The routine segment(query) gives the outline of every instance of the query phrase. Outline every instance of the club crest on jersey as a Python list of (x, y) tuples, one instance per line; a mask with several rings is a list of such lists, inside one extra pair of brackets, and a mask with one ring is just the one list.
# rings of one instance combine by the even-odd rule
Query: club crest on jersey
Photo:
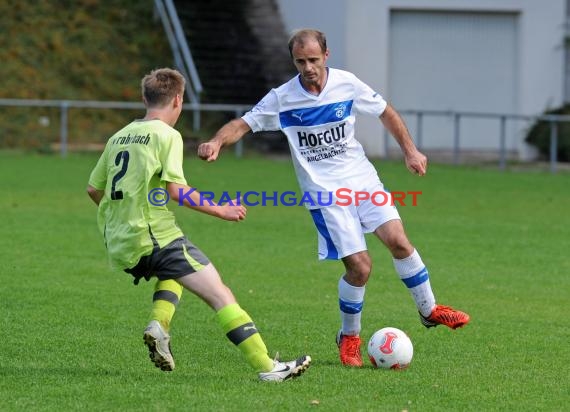
[(346, 109), (346, 105), (344, 104), (340, 104), (332, 109), (334, 110), (337, 118), (341, 119), (344, 117)]

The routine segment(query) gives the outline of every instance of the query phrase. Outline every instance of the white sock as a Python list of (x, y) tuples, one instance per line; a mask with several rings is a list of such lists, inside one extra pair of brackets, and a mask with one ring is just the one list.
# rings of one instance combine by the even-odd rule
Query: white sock
[(340, 279), (338, 284), (339, 304), (342, 326), (342, 333), (345, 335), (359, 335), (361, 328), (361, 313), (364, 301), (365, 287), (358, 287), (348, 284), (344, 279), (344, 275)]
[(435, 298), (430, 283), (428, 271), (417, 251), (416, 249), (412, 254), (406, 258), (402, 259), (393, 259), (395, 268), (400, 277), (410, 292), (414, 300), (419, 311), (424, 317), (428, 317), (435, 305)]

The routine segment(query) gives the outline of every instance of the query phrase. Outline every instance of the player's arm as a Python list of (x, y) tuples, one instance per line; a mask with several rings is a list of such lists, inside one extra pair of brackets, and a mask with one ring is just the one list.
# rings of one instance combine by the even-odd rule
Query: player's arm
[(233, 144), (242, 138), (245, 134), (251, 130), (250, 126), (241, 118), (237, 118), (227, 123), (218, 130), (212, 139), (207, 142), (201, 144), (198, 148), (198, 155), (200, 158), (209, 162), (216, 160), (220, 150), (223, 146), (227, 146)]
[(209, 199), (203, 198), (197, 190), (186, 185), (178, 184), (180, 183), (167, 182), (166, 187), (171, 199), (180, 204), (181, 200), (186, 207), (187, 207), (218, 218), (231, 221), (239, 221), (245, 219), (246, 215), (246, 208), (242, 205), (237, 205), (237, 200), (232, 200), (231, 203), (221, 205), (217, 204)]
[(107, 178), (107, 156), (105, 151), (99, 158), (96, 165), (92, 171), (89, 177), (87, 189), (87, 193), (94, 203), (98, 205), (104, 196), (104, 189), (106, 184)]
[(92, 199), (95, 204), (99, 205), (100, 202), (104, 195), (104, 191), (102, 190), (97, 189), (90, 185), (88, 185), (87, 190), (88, 196)]
[(405, 157), (405, 162), (408, 169), (413, 173), (423, 176), (427, 170), (427, 157), (418, 151), (403, 120), (397, 111), (389, 104), (380, 116), (381, 121), (386, 128), (398, 143)]

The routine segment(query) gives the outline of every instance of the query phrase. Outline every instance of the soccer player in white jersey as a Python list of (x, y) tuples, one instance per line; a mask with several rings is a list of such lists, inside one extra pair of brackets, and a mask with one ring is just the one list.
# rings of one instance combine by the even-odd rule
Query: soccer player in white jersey
[(183, 152), (181, 134), (173, 128), (181, 113), (185, 82), (184, 77), (176, 70), (163, 68), (154, 70), (142, 79), (142, 92), (146, 110), (145, 118), (132, 121), (110, 138), (97, 164), (91, 173), (87, 190), (90, 197), (98, 206), (98, 220), (110, 261), (113, 266), (132, 275), (137, 285), (141, 279), (158, 278), (155, 285), (151, 318), (143, 336), (153, 363), (163, 371), (173, 371), (175, 364), (170, 348), (170, 325), (184, 288), (198, 296), (216, 312), (216, 320), (230, 341), (236, 345), (262, 381), (281, 381), (298, 376), (310, 365), (311, 357), (306, 355), (286, 363), (270, 358), (262, 338), (247, 312), (240, 307), (230, 289), (225, 285), (216, 269), (204, 254), (184, 236), (175, 221), (174, 214), (168, 209), (164, 200), (166, 195), (190, 208), (228, 221), (239, 221), (245, 219), (246, 209), (234, 203), (224, 205), (202, 204), (199, 193), (191, 190), (185, 179), (182, 166)]
[[(384, 100), (382, 96), (349, 72), (327, 67), (326, 63), (329, 55), (325, 35), (318, 30), (304, 29), (294, 33), (289, 41), (289, 51), (299, 74), (281, 86), (272, 90), (248, 113), (227, 123), (207, 142), (199, 146), (198, 155), (204, 160), (213, 161), (218, 157), (221, 147), (234, 143), (249, 131), (282, 130), (287, 137), (300, 189), (316, 200), (319, 193), (335, 193), (340, 187), (371, 194), (385, 190), (374, 167), (366, 157), (363, 148), (354, 136), (355, 114), (370, 115), (378, 118), (399, 144), (409, 171), (423, 177), (427, 170), (427, 158), (417, 150), (403, 121), (395, 109)], [(469, 323), (469, 316), (465, 313), (436, 303), (430, 284), (428, 272), (418, 252), (407, 238), (398, 211), (392, 205), (376, 206), (369, 200), (356, 205), (356, 201), (322, 207), (318, 204), (308, 206), (317, 229), (319, 259), (342, 259), (346, 272), (339, 278), (338, 288), (341, 325), (337, 338), (341, 363), (350, 366), (362, 366), (360, 330), (365, 289), (371, 270), (371, 260), (363, 234), (373, 232), (391, 252), (396, 271), (410, 292), (417, 306), (422, 324), (428, 328), (442, 324), (454, 329)]]

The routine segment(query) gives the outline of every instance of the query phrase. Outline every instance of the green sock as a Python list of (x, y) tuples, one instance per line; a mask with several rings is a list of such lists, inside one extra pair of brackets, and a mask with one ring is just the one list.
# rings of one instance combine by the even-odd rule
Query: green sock
[(155, 291), (153, 295), (153, 307), (150, 316), (152, 320), (157, 320), (168, 333), (170, 328), (170, 324), (182, 294), (183, 287), (174, 280), (157, 280), (155, 287)]
[(236, 303), (225, 306), (216, 313), (217, 320), (226, 335), (231, 342), (238, 347), (240, 351), (244, 354), (249, 364), (258, 372), (267, 372), (273, 369), (273, 360), (268, 356), (267, 349), (250, 316)]

